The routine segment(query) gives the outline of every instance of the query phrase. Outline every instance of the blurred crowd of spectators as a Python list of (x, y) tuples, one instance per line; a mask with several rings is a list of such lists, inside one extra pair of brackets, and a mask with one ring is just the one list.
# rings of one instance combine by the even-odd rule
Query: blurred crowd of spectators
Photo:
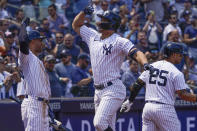
[[(27, 28), (27, 31), (35, 30), (39, 31), (41, 35), (47, 38), (43, 41), (45, 44), (45, 49), (39, 56), (43, 61), (49, 76), (52, 94), (52, 97), (73, 97), (92, 96), (94, 95), (94, 91), (91, 66), (89, 55), (89, 50), (86, 43), (71, 29), (72, 22), (75, 16), (89, 4), (87, 0), (1, 0), (0, 3), (0, 99), (8, 98), (11, 96), (21, 95), (22, 93), (18, 91), (21, 86), (21, 80), (15, 72), (19, 72), (17, 60), (19, 48), (18, 37), (20, 25), (25, 16), (31, 18), (30, 24)], [(115, 12), (121, 16), (121, 24), (117, 33), (133, 42), (139, 49), (145, 53), (150, 63), (158, 60), (162, 58), (162, 47), (167, 41), (175, 42), (179, 42), (185, 46), (185, 54), (181, 64), (175, 66), (184, 73), (186, 81), (195, 93), (197, 90), (195, 87), (197, 84), (197, 69), (196, 65), (197, 61), (197, 0), (111, 0), (92, 0), (94, 11), (93, 16), (87, 16), (85, 23), (88, 27), (97, 29), (97, 24), (100, 20), (97, 14), (101, 14), (105, 11), (110, 10)], [(141, 68), (135, 61), (125, 58), (125, 62), (122, 64), (121, 69), (122, 81), (128, 89), (139, 76), (141, 72)], [(144, 88), (139, 95), (144, 95)]]

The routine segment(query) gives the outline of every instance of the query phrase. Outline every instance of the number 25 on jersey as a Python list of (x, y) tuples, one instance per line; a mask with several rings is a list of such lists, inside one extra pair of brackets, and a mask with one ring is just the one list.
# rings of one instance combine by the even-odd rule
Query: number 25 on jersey
[(158, 84), (160, 86), (166, 86), (167, 81), (167, 77), (166, 77), (169, 72), (164, 70), (160, 70), (156, 68), (155, 68), (154, 72), (150, 74), (149, 80), (149, 84)]

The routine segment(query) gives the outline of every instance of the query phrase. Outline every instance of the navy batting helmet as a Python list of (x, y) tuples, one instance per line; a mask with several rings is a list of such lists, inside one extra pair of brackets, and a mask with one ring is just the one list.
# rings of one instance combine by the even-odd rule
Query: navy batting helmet
[(28, 37), (30, 41), (36, 39), (42, 39), (46, 37), (41, 36), (39, 31), (35, 30), (33, 30), (28, 33)]
[(165, 58), (170, 57), (173, 53), (182, 54), (183, 55), (184, 53), (184, 49), (182, 45), (178, 43), (174, 42), (168, 42), (164, 48), (164, 49), (163, 53)]
[(119, 27), (121, 22), (121, 17), (117, 14), (116, 14), (113, 12), (109, 11), (105, 11), (104, 14), (100, 15), (102, 14), (97, 14), (98, 17), (99, 15), (99, 17), (107, 20), (109, 22), (102, 22), (99, 24), (100, 28), (104, 29), (105, 30), (112, 30), (116, 31)]

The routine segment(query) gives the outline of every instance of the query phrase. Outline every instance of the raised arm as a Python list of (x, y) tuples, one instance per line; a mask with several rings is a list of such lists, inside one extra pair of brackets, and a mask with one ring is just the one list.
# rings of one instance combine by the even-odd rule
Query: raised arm
[(131, 49), (128, 55), (129, 57), (135, 60), (139, 63), (144, 67), (144, 70), (148, 70), (151, 72), (149, 73), (154, 72), (154, 67), (152, 65), (148, 64), (148, 61), (146, 57), (143, 52), (142, 52), (136, 48), (132, 48), (134, 49)]
[(80, 35), (80, 27), (83, 26), (85, 18), (85, 14), (82, 10), (74, 19), (72, 25), (73, 30), (79, 35)]
[(88, 15), (92, 15), (92, 14), (94, 11), (93, 7), (90, 5), (88, 6), (75, 17), (73, 21), (72, 26), (73, 30), (79, 35), (80, 35), (80, 27), (84, 25), (85, 16)]
[(29, 24), (30, 20), (30, 18), (26, 18), (22, 23), (20, 29), (19, 37), (20, 51), (24, 54), (29, 54), (29, 42), (27, 33), (26, 28)]

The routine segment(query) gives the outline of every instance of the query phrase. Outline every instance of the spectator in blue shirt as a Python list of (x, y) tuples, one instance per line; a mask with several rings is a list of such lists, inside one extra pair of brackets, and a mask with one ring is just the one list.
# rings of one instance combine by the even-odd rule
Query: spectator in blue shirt
[(75, 96), (92, 96), (94, 95), (93, 80), (89, 73), (87, 72), (87, 68), (90, 62), (90, 59), (88, 55), (86, 54), (80, 54), (78, 58), (78, 60), (75, 68), (72, 72), (72, 82), (73, 86), (72, 88), (72, 92), (74, 95)]
[(64, 93), (65, 91), (65, 96), (68, 97), (69, 97), (70, 94), (69, 89), (70, 89), (72, 85), (71, 84), (71, 79), (72, 79), (71, 75), (75, 67), (75, 66), (71, 61), (72, 56), (71, 55), (69, 52), (70, 51), (64, 50), (60, 53), (61, 62), (56, 64), (54, 68), (54, 69), (59, 77), (63, 77), (67, 79), (67, 82), (61, 82), (61, 85), (65, 88)]
[(69, 25), (69, 22), (66, 18), (66, 17), (59, 14), (58, 15), (56, 11), (57, 9), (56, 5), (53, 4), (48, 7), (48, 12), (50, 16), (47, 17), (48, 21), (49, 19), (49, 24), (51, 25), (49, 25), (52, 32), (54, 33), (58, 31), (60, 31), (66, 33), (66, 30)]
[[(54, 97), (59, 97), (63, 96), (63, 88), (60, 83), (60, 79), (56, 72), (54, 71), (54, 67), (56, 60), (54, 56), (52, 55), (47, 55), (46, 57), (45, 55), (44, 61), (44, 65), (46, 69), (47, 74), (48, 72), (49, 79), (51, 90), (51, 96)], [(65, 82), (67, 81), (64, 78)]]
[[(122, 76), (122, 81), (123, 83), (126, 87), (126, 93), (128, 97), (130, 94), (130, 89), (129, 91), (130, 86), (134, 84), (134, 83), (138, 78), (140, 75), (139, 71), (137, 70), (139, 70), (137, 62), (133, 60), (129, 60), (129, 69), (125, 72), (124, 73)], [(143, 87), (139, 94), (142, 95), (146, 94), (144, 93), (144, 89)]]
[(184, 34), (184, 42), (188, 45), (189, 49), (189, 56), (194, 58), (196, 62), (197, 60), (197, 16), (193, 16), (192, 19), (192, 25), (191, 25), (187, 27), (186, 28)]
[(140, 26), (135, 19), (133, 19), (129, 21), (129, 30), (124, 33), (124, 37), (130, 40), (133, 44), (137, 44), (137, 39), (138, 31), (140, 30)]
[(66, 35), (65, 33), (63, 44), (60, 44), (58, 47), (56, 56), (59, 57), (60, 57), (60, 54), (59, 53), (63, 50), (68, 50), (72, 56), (72, 60), (71, 58), (72, 63), (76, 64), (77, 62), (77, 58), (80, 53), (80, 48), (76, 45), (74, 43), (74, 36), (72, 34), (68, 33)]
[(49, 28), (49, 22), (47, 18), (45, 18), (42, 20), (41, 27), (43, 27), (39, 29), (43, 30), (41, 31), (45, 33), (43, 34), (48, 38), (52, 38), (52, 33), (50, 29)]

